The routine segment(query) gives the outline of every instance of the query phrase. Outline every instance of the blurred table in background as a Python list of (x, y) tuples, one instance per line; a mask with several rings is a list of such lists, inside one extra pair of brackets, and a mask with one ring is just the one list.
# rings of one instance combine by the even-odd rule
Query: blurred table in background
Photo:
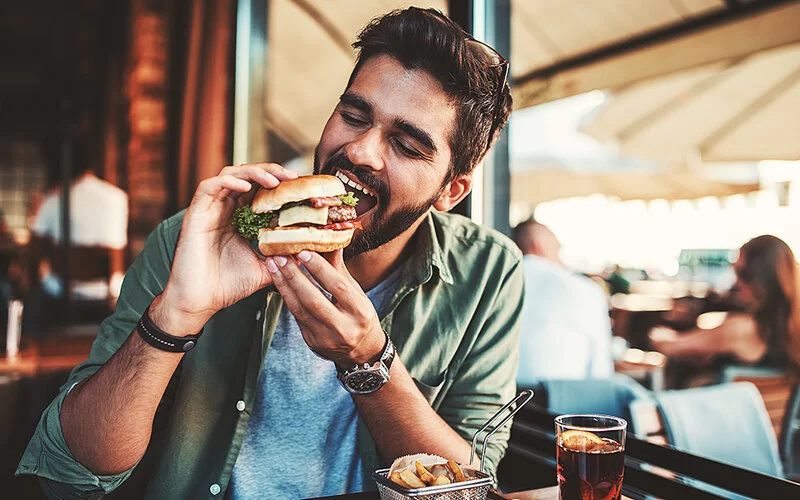
[(671, 311), (674, 305), (674, 300), (669, 297), (635, 294), (614, 294), (610, 300), (610, 314), (612, 322), (612, 330), (614, 334), (627, 340), (632, 347), (646, 350), (650, 347), (647, 335), (650, 329), (662, 323), (662, 315)]
[(94, 337), (68, 337), (61, 338), (27, 339), (23, 344), (16, 358), (12, 359), (4, 356), (0, 359), (0, 373), (16, 373), (31, 376), (51, 372), (69, 370), (88, 358)]
[(636, 380), (649, 389), (655, 391), (660, 391), (665, 389), (665, 380), (664, 375), (667, 359), (663, 354), (653, 351), (643, 351), (639, 349), (631, 348), (625, 351), (620, 359), (615, 359), (614, 364), (615, 373), (621, 373), (629, 376)]
[(62, 334), (39, 339), (22, 336), (22, 345), (16, 358), (10, 359), (4, 355), (0, 359), (0, 493), (1, 498), (23, 498), (35, 500), (44, 498), (37, 481), (29, 477), (16, 479), (13, 474), (20, 457), (27, 444), (44, 409), (52, 400), (66, 381), (72, 368), (87, 359), (94, 337), (72, 336)]

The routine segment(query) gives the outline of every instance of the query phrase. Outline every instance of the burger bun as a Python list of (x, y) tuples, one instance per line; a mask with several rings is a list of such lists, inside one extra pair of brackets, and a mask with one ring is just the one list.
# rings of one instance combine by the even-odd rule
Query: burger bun
[(340, 179), (331, 175), (310, 175), (288, 180), (281, 181), (279, 185), (272, 189), (259, 189), (251, 203), (251, 209), (256, 213), (260, 213), (278, 210), (285, 204), (301, 201), (311, 198), (324, 197), (331, 197), (346, 194), (346, 188)]
[(309, 226), (295, 227), (290, 226), (285, 228), (269, 229), (260, 229), (258, 243), (259, 250), (264, 256), (296, 254), (303, 250), (307, 250), (321, 253), (330, 252), (346, 247), (350, 242), (354, 233), (354, 229), (337, 230), (331, 229), (323, 229)]

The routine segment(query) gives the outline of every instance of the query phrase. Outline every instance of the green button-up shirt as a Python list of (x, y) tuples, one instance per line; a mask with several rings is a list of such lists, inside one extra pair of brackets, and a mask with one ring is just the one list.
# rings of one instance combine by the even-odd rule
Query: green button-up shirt
[[(186, 354), (168, 387), (156, 415), (152, 439), (144, 458), (132, 469), (116, 475), (98, 476), (76, 461), (65, 442), (60, 423), (60, 408), (71, 386), (95, 373), (123, 344), (145, 309), (166, 286), (182, 220), (182, 213), (163, 222), (150, 236), (144, 249), (127, 272), (115, 312), (102, 323), (88, 360), (76, 367), (54, 401), (46, 409), (18, 467), (17, 474), (37, 474), (46, 492), (55, 497), (96, 497), (120, 487), (142, 498), (220, 498), (226, 490), (248, 426), (258, 381), (282, 305), (282, 297), (271, 286), (217, 313), (209, 322), (196, 348)], [(392, 338), (404, 364), (431, 406), (467, 441), (504, 403), (514, 398), (520, 313), (524, 288), (520, 252), (507, 238), (457, 215), (432, 212), (419, 228), (412, 256), (404, 263), (399, 286), (387, 306), (380, 323)], [(358, 444), (366, 485), (374, 484), (370, 477), (373, 470), (385, 466), (363, 421), (359, 421)], [(493, 473), (507, 446), (508, 427), (494, 434), (486, 454), (486, 471)]]

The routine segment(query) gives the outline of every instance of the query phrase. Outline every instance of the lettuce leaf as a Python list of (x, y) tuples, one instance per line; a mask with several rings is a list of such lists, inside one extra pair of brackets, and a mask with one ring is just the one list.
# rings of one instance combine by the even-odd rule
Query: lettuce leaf
[(259, 229), (268, 227), (270, 222), (275, 216), (276, 212), (253, 213), (250, 206), (243, 206), (236, 209), (234, 213), (233, 224), (241, 235), (247, 239), (254, 240), (258, 238)]
[(353, 192), (351, 191), (346, 194), (342, 195), (338, 195), (338, 196), (344, 204), (353, 207), (355, 207), (359, 200), (359, 199), (355, 197)]

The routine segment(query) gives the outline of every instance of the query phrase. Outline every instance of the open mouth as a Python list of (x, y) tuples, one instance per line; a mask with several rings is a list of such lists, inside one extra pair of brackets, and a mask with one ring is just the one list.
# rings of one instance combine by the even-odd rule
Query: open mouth
[(347, 176), (342, 171), (337, 170), (334, 175), (341, 180), (347, 187), (353, 189), (355, 196), (360, 200), (356, 206), (356, 210), (358, 217), (373, 209), (377, 205), (378, 200), (374, 192), (373, 192)]

